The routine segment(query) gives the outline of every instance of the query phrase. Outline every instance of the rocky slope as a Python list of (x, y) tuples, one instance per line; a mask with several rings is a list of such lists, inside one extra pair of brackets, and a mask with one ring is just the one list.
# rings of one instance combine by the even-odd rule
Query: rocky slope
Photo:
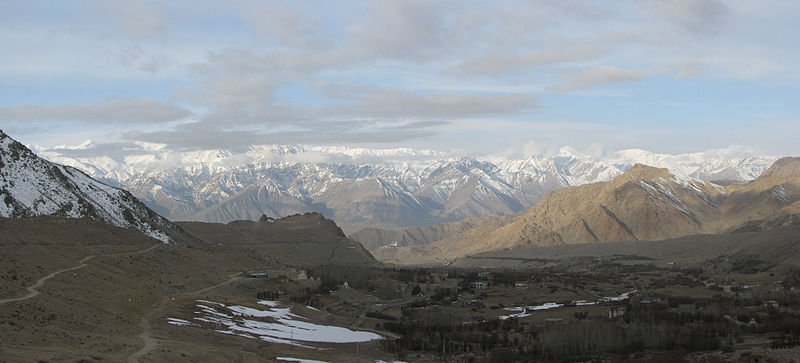
[(375, 251), (381, 248), (394, 247), (423, 246), (462, 232), (480, 227), (497, 228), (510, 222), (513, 218), (511, 215), (491, 215), (482, 217), (470, 217), (460, 221), (447, 223), (437, 224), (425, 227), (413, 227), (402, 229), (393, 229), (365, 228), (349, 236), (359, 242), (366, 248), (371, 251)]
[(747, 230), (751, 229), (762, 230), (770, 229), (780, 226), (800, 223), (800, 175), (800, 157), (786, 157), (778, 160), (757, 179), (749, 183), (729, 186), (730, 196), (723, 207), (726, 214), (730, 216), (734, 230)]
[(137, 230), (153, 238), (166, 242), (191, 239), (176, 226), (148, 208), (127, 191), (109, 186), (93, 179), (78, 169), (49, 162), (37, 156), (22, 144), (0, 131), (0, 217), (9, 218), (18, 218), (50, 215), (72, 218), (86, 218), (104, 221), (115, 226)]
[(674, 155), (654, 153), (636, 149), (619, 151), (601, 158), (586, 156), (566, 147), (553, 156), (534, 156), (522, 159), (490, 158), (464, 158), (454, 154), (427, 150), (403, 149), (373, 149), (311, 146), (250, 146), (241, 150), (169, 151), (158, 145), (142, 144), (140, 150), (117, 155), (106, 153), (101, 145), (88, 142), (75, 147), (39, 148), (40, 152), (51, 160), (76, 167), (103, 181), (126, 188), (156, 211), (174, 220), (225, 222), (241, 219), (255, 219), (264, 214), (276, 218), (290, 214), (317, 211), (336, 220), (350, 233), (365, 227), (392, 228), (426, 226), (460, 220), (466, 217), (500, 213), (517, 214), (528, 208), (548, 192), (565, 187), (609, 180), (642, 161), (661, 167), (666, 167), (678, 174), (708, 180), (725, 179), (752, 180), (770, 165), (775, 158), (734, 155), (717, 152)]
[(509, 224), (493, 229), (472, 229), (449, 236), (413, 251), (376, 252), (377, 258), (389, 261), (429, 262), (433, 260), (446, 260), (475, 253), (514, 247), (522, 245), (541, 246), (593, 242), (655, 240), (705, 233), (713, 234), (739, 230), (766, 229), (794, 222), (800, 199), (800, 175), (797, 171), (798, 158), (786, 158), (778, 161), (753, 182), (723, 186), (701, 180), (676, 176), (665, 169), (636, 165), (624, 174), (608, 182), (595, 183), (554, 191)]
[(792, 225), (757, 232), (691, 235), (668, 240), (572, 244), (540, 247), (519, 246), (511, 249), (487, 252), (456, 260), (452, 265), (468, 268), (549, 268), (554, 269), (575, 268), (585, 270), (594, 264), (611, 263), (632, 263), (658, 266), (664, 268), (679, 268), (683, 269), (699, 267), (706, 271), (714, 271), (725, 273), (747, 269), (758, 271), (791, 271), (800, 267), (800, 246), (800, 225)]
[(226, 224), (197, 222), (177, 222), (185, 230), (212, 245), (228, 246), (232, 248), (257, 250), (275, 260), (288, 265), (301, 266), (336, 265), (363, 266), (375, 266), (379, 264), (369, 252), (359, 243), (348, 238), (335, 222), (318, 213), (295, 214), (281, 219), (274, 219), (264, 216), (257, 221), (234, 221)]

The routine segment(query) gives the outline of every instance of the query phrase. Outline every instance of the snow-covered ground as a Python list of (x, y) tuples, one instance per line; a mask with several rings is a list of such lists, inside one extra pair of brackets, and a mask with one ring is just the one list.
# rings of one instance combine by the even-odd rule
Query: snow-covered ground
[(328, 362), (315, 360), (297, 358), (287, 357), (277, 357), (275, 358), (279, 361), (286, 362), (307, 363), (326, 363)]
[[(562, 304), (551, 302), (550, 302), (539, 305), (520, 307), (515, 307), (505, 308), (504, 310), (515, 312), (514, 314), (499, 316), (499, 320), (505, 320), (511, 318), (522, 318), (530, 316), (530, 312), (537, 311), (548, 310), (567, 306), (566, 304)], [(619, 295), (619, 296), (601, 298), (595, 301), (589, 301), (581, 300), (572, 302), (571, 306), (586, 306), (597, 305), (602, 303), (623, 301), (629, 299), (631, 295), (637, 292), (637, 290), (633, 290)]]
[(375, 333), (363, 331), (357, 331), (342, 327), (317, 324), (310, 322), (308, 318), (293, 313), (291, 307), (281, 307), (280, 303), (266, 300), (257, 302), (264, 308), (257, 308), (235, 305), (227, 305), (216, 302), (204, 300), (197, 300), (196, 306), (200, 309), (195, 312), (196, 316), (192, 320), (202, 325), (173, 317), (167, 319), (170, 324), (178, 326), (184, 326), (193, 325), (206, 327), (220, 333), (239, 336), (271, 342), (313, 348), (301, 343), (357, 343), (383, 339), (383, 337)]
[[(322, 361), (305, 359), (288, 357), (277, 357), (276, 359), (279, 361), (285, 362), (308, 363), (326, 363), (328, 362)], [(393, 361), (389, 362), (381, 360), (376, 360), (375, 363), (405, 363), (407, 362), (399, 361)]]
[(173, 318), (167, 318), (168, 323), (172, 325), (181, 326), (199, 326), (199, 325), (183, 319)]

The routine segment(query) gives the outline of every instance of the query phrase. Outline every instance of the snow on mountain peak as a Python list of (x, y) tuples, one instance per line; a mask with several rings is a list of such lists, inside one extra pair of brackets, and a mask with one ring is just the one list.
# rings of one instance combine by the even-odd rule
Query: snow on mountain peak
[[(776, 158), (747, 153), (740, 150), (722, 150), (685, 154), (662, 154), (640, 149), (629, 149), (608, 153), (601, 157), (588, 155), (570, 147), (564, 147), (550, 155), (534, 155), (516, 159), (499, 157), (465, 157), (435, 150), (402, 148), (376, 149), (335, 146), (281, 145), (256, 145), (237, 150), (172, 151), (154, 144), (122, 156), (106, 155), (92, 157), (66, 149), (42, 150), (41, 154), (48, 159), (78, 168), (106, 182), (125, 187), (150, 206), (173, 219), (227, 222), (231, 219), (265, 214), (275, 217), (306, 211), (323, 211), (342, 224), (411, 225), (459, 219), (468, 216), (492, 213), (518, 213), (549, 192), (562, 187), (611, 180), (638, 163), (668, 169), (677, 177), (707, 180), (735, 179), (742, 180), (754, 179), (770, 166)], [(266, 186), (258, 196), (246, 193), (251, 186)], [(374, 189), (380, 183), (379, 193)]]
[(611, 154), (606, 160), (610, 163), (624, 167), (626, 165), (633, 165), (638, 163), (656, 167), (667, 168), (674, 174), (684, 176), (694, 177), (705, 180), (750, 180), (754, 179), (773, 163), (778, 157), (758, 155), (740, 148), (730, 148), (702, 152), (679, 154), (672, 154), (656, 153), (641, 149), (631, 149), (621, 150)]
[(52, 163), (37, 156), (29, 149), (0, 131), (0, 217), (13, 218), (48, 215), (53, 215), (71, 218), (90, 218), (104, 221), (120, 227), (136, 229), (165, 243), (173, 241), (165, 231), (175, 227), (167, 220), (151, 211), (129, 193), (94, 180), (81, 171), (71, 167)]

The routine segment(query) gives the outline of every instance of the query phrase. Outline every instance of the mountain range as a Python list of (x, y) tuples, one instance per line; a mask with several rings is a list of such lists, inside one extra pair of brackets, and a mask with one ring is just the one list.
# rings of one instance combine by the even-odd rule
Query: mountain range
[[(763, 230), (800, 222), (800, 158), (781, 158), (753, 181), (726, 185), (675, 175), (666, 169), (637, 164), (624, 173), (606, 182), (599, 182), (553, 191), (525, 212), (513, 218), (511, 222), (496, 228), (489, 223), (474, 223), (474, 227), (455, 231), (422, 246), (390, 248), (383, 247), (373, 251), (377, 258), (398, 263), (412, 262), (446, 261), (472, 254), (524, 246), (536, 247), (567, 244), (618, 241), (659, 240), (697, 234), (717, 234), (729, 232)], [(367, 245), (390, 244), (388, 240), (378, 241), (378, 237), (389, 233), (359, 232), (353, 236)], [(429, 230), (417, 234), (433, 235)]]
[(275, 218), (293, 214), (315, 211), (335, 220), (349, 233), (368, 227), (384, 228), (421, 227), (462, 220), (468, 217), (501, 214), (515, 215), (524, 211), (548, 193), (561, 188), (609, 180), (620, 175), (637, 163), (667, 168), (677, 175), (705, 180), (741, 181), (754, 179), (770, 166), (776, 157), (737, 153), (735, 157), (720, 151), (676, 155), (655, 153), (639, 149), (624, 150), (597, 157), (583, 155), (570, 148), (563, 148), (554, 155), (540, 155), (517, 159), (497, 157), (462, 157), (450, 152), (402, 148), (380, 149), (310, 146), (251, 146), (237, 150), (171, 151), (159, 145), (141, 144), (139, 149), (116, 157), (102, 151), (102, 145), (88, 142), (75, 147), (33, 148), (41, 155), (49, 160), (74, 167), (103, 182), (126, 189), (154, 210), (172, 220), (226, 223), (235, 220), (255, 220), (264, 215)]
[(59, 247), (62, 241), (79, 244), (102, 245), (123, 245), (143, 242), (160, 242), (174, 247), (173, 252), (184, 247), (207, 253), (215, 248), (239, 250), (243, 248), (249, 253), (285, 265), (342, 265), (373, 266), (379, 263), (357, 242), (349, 239), (335, 222), (317, 213), (296, 214), (277, 219), (262, 216), (258, 221), (236, 221), (225, 224), (193, 222), (173, 223), (147, 207), (128, 191), (108, 185), (92, 178), (78, 169), (44, 160), (22, 144), (0, 131), (0, 219), (3, 242), (11, 244), (45, 240)]

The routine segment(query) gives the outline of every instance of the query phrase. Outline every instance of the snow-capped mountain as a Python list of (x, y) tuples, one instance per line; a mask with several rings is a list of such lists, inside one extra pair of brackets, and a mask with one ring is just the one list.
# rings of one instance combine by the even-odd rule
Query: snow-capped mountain
[(771, 166), (778, 157), (760, 156), (744, 153), (735, 153), (730, 150), (722, 150), (705, 152), (681, 154), (670, 154), (656, 153), (640, 149), (626, 149), (614, 153), (605, 161), (615, 165), (626, 166), (640, 164), (669, 169), (673, 174), (707, 180), (735, 180), (739, 181), (755, 179)]
[[(366, 229), (354, 234), (354, 238), (373, 248), (374, 255), (380, 260), (396, 263), (414, 263), (451, 260), (469, 255), (523, 246), (541, 246), (618, 241), (661, 240), (699, 234), (713, 234), (766, 230), (800, 223), (800, 158), (782, 158), (752, 182), (721, 185), (691, 177), (675, 175), (665, 169), (636, 164), (620, 175), (608, 181), (560, 189), (549, 194), (524, 213), (510, 217), (499, 225), (493, 225), (489, 218), (475, 218), (484, 222), (475, 224), (452, 223), (423, 228), (410, 228), (397, 231)], [(412, 247), (379, 248), (401, 240)]]
[(138, 149), (119, 157), (97, 156), (98, 145), (88, 142), (76, 147), (36, 148), (40, 154), (51, 160), (78, 168), (105, 182), (126, 188), (150, 207), (173, 220), (191, 220), (225, 222), (237, 219), (256, 219), (263, 214), (273, 217), (318, 210), (349, 230), (364, 227), (401, 227), (425, 225), (496, 213), (515, 214), (524, 211), (549, 192), (564, 187), (609, 180), (620, 175), (637, 163), (669, 168), (674, 174), (707, 180), (730, 179), (739, 180), (754, 179), (777, 158), (750, 155), (738, 157), (719, 152), (674, 155), (654, 153), (636, 149), (619, 151), (600, 158), (586, 156), (567, 148), (552, 156), (532, 156), (522, 159), (481, 158), (461, 157), (449, 152), (403, 148), (379, 149), (315, 146), (251, 146), (242, 150), (168, 151), (162, 145), (140, 144)]
[(179, 232), (177, 227), (148, 208), (127, 191), (112, 187), (95, 180), (76, 168), (53, 163), (38, 157), (26, 147), (0, 131), (0, 217), (13, 218), (52, 215), (73, 218), (88, 218), (105, 221), (119, 227), (136, 229), (149, 236), (167, 243), (173, 241), (172, 235)]

